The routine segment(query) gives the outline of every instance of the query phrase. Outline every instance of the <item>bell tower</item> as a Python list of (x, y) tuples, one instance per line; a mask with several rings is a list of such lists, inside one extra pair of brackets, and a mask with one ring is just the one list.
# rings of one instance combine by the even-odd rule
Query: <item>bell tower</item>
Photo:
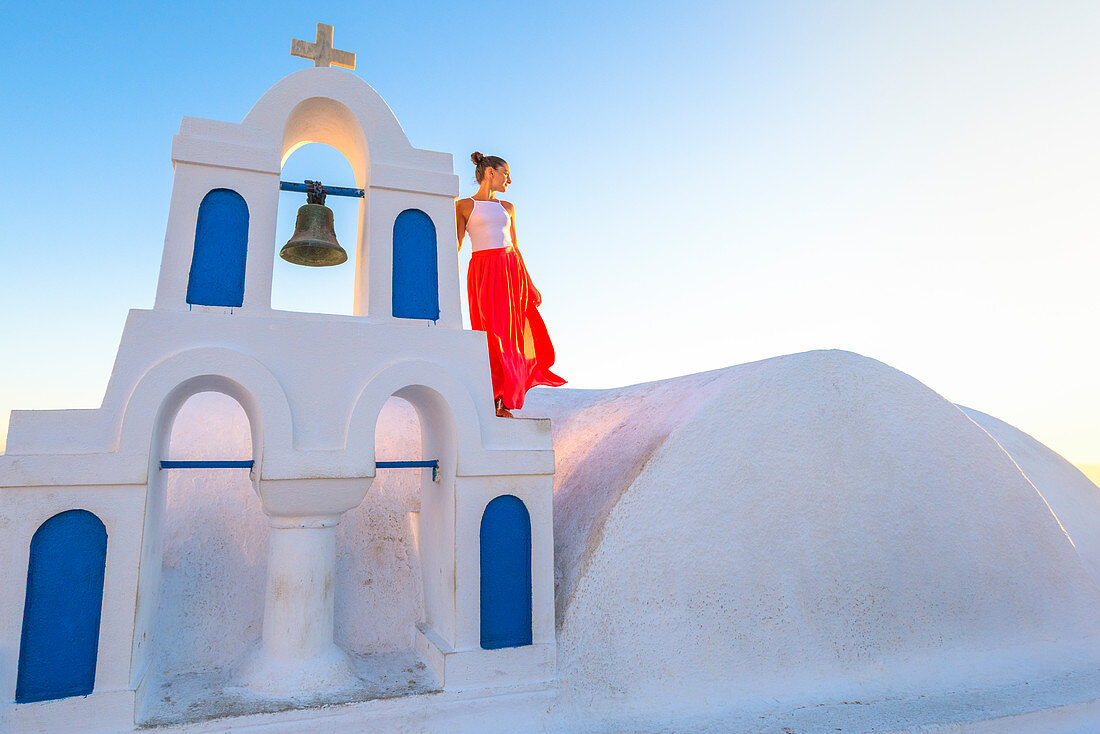
[[(172, 146), (174, 181), (154, 308), (130, 311), (103, 404), (95, 410), (13, 412), (6, 454), (0, 456), (0, 488), (12, 531), (0, 536), (0, 558), (8, 568), (47, 567), (58, 560), (37, 555), (31, 537), (52, 518), (73, 510), (83, 513), (49, 525), (51, 534), (84, 533), (96, 554), (88, 563), (102, 570), (102, 616), (85, 614), (83, 625), (97, 624), (78, 692), (39, 690), (38, 723), (75, 705), (66, 696), (81, 695), (101, 707), (99, 723), (124, 719), (147, 682), (155, 638), (167, 472), (191, 464), (248, 471), (270, 528), (262, 631), (229, 677), (256, 696), (284, 697), (347, 688), (360, 675), (334, 629), (336, 528), (347, 511), (371, 500), (370, 487), (379, 467), (421, 472), (420, 509), (414, 520), (423, 591), (423, 615), (406, 621), (417, 652), (444, 689), (533, 683), (553, 678), (555, 665), (552, 497), (553, 457), (549, 421), (495, 417), (485, 334), (462, 329), (454, 214), (458, 183), (451, 154), (413, 148), (383, 98), (353, 73), (329, 65), (354, 66), (354, 55), (331, 48), (332, 28), (319, 25), (316, 44), (295, 41), (292, 48), (316, 62), (271, 86), (240, 123), (184, 118)], [(351, 164), (355, 180), (312, 193), (359, 198), (355, 251), (354, 315), (344, 316), (276, 311), (271, 308), (276, 216), (279, 192), (309, 183), (280, 181), (281, 166), (296, 148), (315, 141), (338, 149)], [(223, 392), (241, 403), (251, 426), (253, 457), (200, 462), (169, 461), (167, 451), (176, 412), (190, 396), (203, 391)], [(373, 451), (379, 410), (391, 395), (408, 400), (420, 416), (423, 461), (378, 463)], [(0, 649), (19, 650), (27, 629), (49, 631), (67, 621), (38, 618), (53, 611), (37, 603), (26, 572), (0, 592)], [(51, 663), (26, 652), (0, 658), (0, 705), (18, 705), (16, 682), (31, 663), (37, 679), (51, 679)], [(308, 245), (289, 254), (301, 261), (313, 256)]]
[(451, 253), (450, 232), (438, 226), (453, 219), (453, 202), (458, 190), (451, 155), (412, 148), (388, 106), (375, 91), (352, 74), (327, 67), (333, 52), (341, 63), (354, 68), (354, 54), (331, 50), (332, 28), (319, 23), (317, 44), (295, 40), (291, 52), (315, 59), (316, 66), (291, 75), (267, 92), (239, 125), (185, 117), (172, 149), (175, 178), (156, 303), (156, 309), (259, 314), (270, 312), (273, 260), (267, 253), (273, 242), (279, 191), (305, 191), (308, 183), (279, 181), (283, 162), (299, 147), (316, 141), (338, 149), (351, 164), (355, 178), (351, 186), (325, 186), (320, 195), (354, 196), (360, 200), (356, 242), (344, 244), (356, 250), (354, 314), (378, 322), (415, 319), (438, 326), (461, 328), (457, 257)]

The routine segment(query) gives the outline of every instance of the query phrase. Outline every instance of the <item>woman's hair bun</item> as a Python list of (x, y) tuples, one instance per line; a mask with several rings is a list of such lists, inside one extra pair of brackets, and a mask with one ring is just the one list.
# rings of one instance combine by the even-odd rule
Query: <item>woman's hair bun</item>
[(475, 177), (479, 184), (481, 183), (488, 168), (499, 168), (507, 165), (506, 161), (498, 156), (486, 156), (479, 152), (475, 152), (471, 155), (471, 159), (475, 165)]

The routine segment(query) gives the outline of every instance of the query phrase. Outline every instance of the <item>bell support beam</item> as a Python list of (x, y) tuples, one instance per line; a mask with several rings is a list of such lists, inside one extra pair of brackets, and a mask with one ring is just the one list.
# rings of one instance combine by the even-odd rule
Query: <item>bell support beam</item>
[[(326, 195), (362, 198), (366, 195), (363, 189), (329, 186), (321, 186)], [(280, 190), (302, 193), (308, 193), (308, 181), (301, 183), (296, 182), (280, 181)]]

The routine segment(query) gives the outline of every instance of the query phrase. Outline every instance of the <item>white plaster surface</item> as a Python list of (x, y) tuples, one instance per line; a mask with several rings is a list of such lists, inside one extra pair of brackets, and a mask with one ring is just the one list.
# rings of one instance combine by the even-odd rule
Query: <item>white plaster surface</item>
[[(555, 527), (558, 624), (558, 682), (537, 697), (424, 693), (394, 700), (388, 709), (353, 703), (314, 715), (303, 711), (257, 717), (223, 720), (239, 727), (326, 731), (372, 722), (382, 731), (923, 731), (1100, 731), (1095, 692), (1100, 684), (1100, 591), (1036, 487), (1058, 512), (1062, 496), (1082, 498), (1068, 527), (1100, 525), (1100, 513), (1085, 501), (1098, 490), (1066, 469), (1065, 461), (1012, 427), (968, 409), (961, 410), (913, 379), (874, 360), (836, 351), (800, 354), (653, 383), (609, 390), (533, 390), (522, 415), (552, 417), (556, 458)], [(380, 471), (364, 503), (338, 528), (337, 635), (349, 651), (399, 656), (412, 645), (404, 620), (422, 614), (415, 547), (405, 514), (417, 507), (420, 484), (403, 471)], [(378, 458), (404, 458), (420, 446), (415, 414), (406, 402), (391, 399), (379, 420)], [(263, 568), (249, 569), (243, 553), (225, 555), (223, 573), (263, 580)], [(199, 395), (184, 410), (208, 397), (212, 412), (240, 410), (222, 396)], [(206, 541), (189, 554), (205, 569), (218, 545)], [(258, 634), (238, 624), (227, 640), (242, 648)], [(221, 496), (233, 479), (219, 474), (225, 486), (204, 482), (196, 491)], [(188, 593), (216, 606), (217, 593), (191, 584)], [(176, 434), (197, 418), (181, 413)], [(252, 490), (246, 481), (237, 480), (242, 499)]]
[(216, 720), (226, 717), (244, 716), (331, 706), (347, 703), (388, 699), (437, 692), (440, 687), (432, 674), (411, 649), (361, 656), (352, 654), (351, 661), (356, 676), (350, 684), (319, 691), (305, 690), (282, 696), (259, 695), (251, 688), (239, 685), (229, 670), (223, 669), (197, 673), (182, 673), (155, 683), (155, 701), (146, 707), (139, 720), (145, 727)]
[(1100, 489), (1078, 469), (1054, 451), (1022, 431), (998, 419), (976, 410), (959, 406), (968, 416), (991, 435), (1007, 452), (1047, 502), (1071, 540), (1094, 581), (1100, 583)]
[(936, 723), (935, 709), (921, 710), (920, 696), (950, 696), (969, 689), (972, 719), (987, 718), (980, 691), (1096, 668), (1100, 627), (1100, 592), (1043, 499), (1000, 446), (952, 404), (908, 376), (871, 359), (836, 351), (794, 355), (683, 378), (608, 391), (538, 391), (523, 414), (551, 416), (556, 453), (555, 516), (559, 664), (558, 716), (599, 730), (674, 728), (681, 717), (713, 716), (716, 722), (776, 697), (793, 709), (859, 698), (867, 704), (909, 698), (907, 721)]

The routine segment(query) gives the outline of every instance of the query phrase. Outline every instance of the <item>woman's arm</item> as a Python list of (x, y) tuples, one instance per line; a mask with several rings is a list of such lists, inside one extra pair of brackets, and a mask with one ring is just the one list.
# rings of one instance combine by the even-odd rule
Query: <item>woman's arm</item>
[(508, 211), (510, 218), (511, 237), (513, 246), (518, 249), (518, 245), (516, 237), (516, 227), (514, 206), (509, 202), (501, 201), (502, 206)]
[[(455, 206), (456, 212), (457, 240), (458, 251), (460, 251), (465, 237), (468, 220), (470, 212), (467, 207), (466, 200), (456, 200)], [(472, 208), (472, 201), (469, 207)]]
[[(509, 213), (511, 222), (511, 232), (512, 242), (521, 263), (523, 262), (522, 255), (518, 249), (516, 237), (516, 227), (514, 206), (509, 202), (500, 201), (501, 203)], [(530, 292), (536, 307), (540, 306), (542, 302), (542, 298), (541, 294), (531, 281), (525, 265), (523, 263), (523, 270), (526, 275)]]

